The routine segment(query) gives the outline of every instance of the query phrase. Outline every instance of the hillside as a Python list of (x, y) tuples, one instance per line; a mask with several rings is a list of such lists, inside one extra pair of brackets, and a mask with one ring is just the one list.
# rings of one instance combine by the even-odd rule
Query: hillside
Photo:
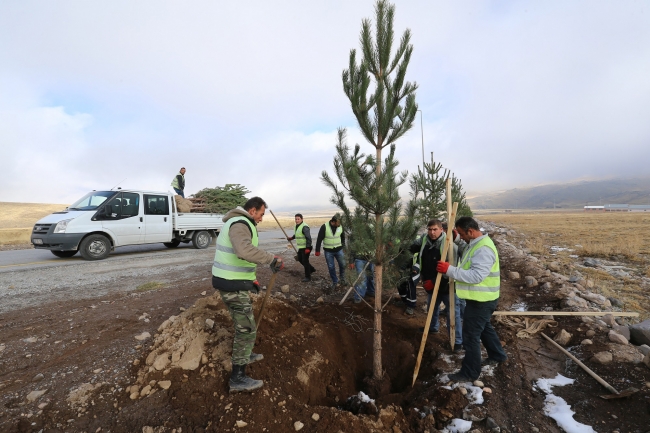
[(650, 178), (630, 178), (628, 179), (618, 179), (572, 182), (573, 183), (543, 185), (529, 188), (517, 188), (498, 193), (481, 195), (468, 199), (470, 206), (474, 209), (533, 209), (566, 208), (580, 208), (586, 205), (613, 204), (650, 204)]

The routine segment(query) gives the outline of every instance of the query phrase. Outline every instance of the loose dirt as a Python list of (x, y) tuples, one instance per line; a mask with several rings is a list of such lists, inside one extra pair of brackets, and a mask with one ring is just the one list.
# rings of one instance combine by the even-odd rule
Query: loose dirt
[[(453, 418), (475, 419), (471, 429), (487, 433), (487, 415), (494, 420), (502, 432), (561, 431), (543, 412), (545, 395), (532, 387), (538, 377), (553, 377), (559, 372), (576, 380), (575, 385), (553, 389), (576, 410), (576, 419), (600, 431), (645, 432), (650, 424), (650, 390), (643, 385), (650, 380), (650, 371), (643, 364), (617, 363), (593, 368), (616, 388), (634, 386), (643, 390), (626, 400), (604, 401), (597, 396), (607, 391), (541, 338), (518, 339), (513, 328), (495, 325), (510, 359), (496, 368), (486, 368), (481, 378), (490, 393), (468, 385), (466, 396), (459, 387), (447, 386), (444, 375), (458, 370), (462, 357), (444, 348), (449, 340), (444, 332), (429, 335), (417, 383), (411, 387), (415, 359), (422, 335), (418, 328), (424, 325), (424, 292), (420, 293), (416, 316), (404, 316), (404, 307), (391, 300), (383, 317), (383, 360), (388, 386), (384, 394), (374, 394), (367, 384), (372, 370), (372, 310), (363, 304), (338, 304), (345, 290), (327, 291), (329, 279), (323, 257), (311, 259), (318, 272), (312, 283), (299, 283), (303, 269), (287, 256), (287, 270), (280, 273), (259, 330), (255, 351), (265, 358), (247, 367), (251, 377), (266, 381), (262, 389), (250, 394), (228, 394), (228, 384), (233, 327), (226, 309), (204, 274), (210, 271), (188, 268), (183, 280), (151, 291), (123, 291), (89, 299), (52, 302), (46, 305), (2, 313), (0, 323), (0, 432), (279, 432), (296, 431), (296, 423), (308, 432), (433, 432), (443, 429)], [(559, 308), (559, 300), (541, 289), (532, 292), (520, 289), (522, 281), (504, 279), (499, 310), (526, 302), (530, 309)], [(556, 318), (560, 325), (549, 334), (566, 328), (578, 344), (587, 328), (579, 318)], [(579, 346), (572, 351), (582, 358), (609, 347), (605, 332), (594, 336), (594, 346)], [(525, 276), (525, 260), (502, 256), (502, 272), (518, 271)], [(262, 284), (270, 280), (270, 271), (262, 266), (257, 274)], [(178, 281), (178, 277), (162, 270), (157, 281)], [(264, 292), (253, 297), (257, 316)], [(485, 398), (483, 404), (470, 404), (477, 395)], [(282, 285), (289, 285), (289, 294), (279, 292)], [(34, 391), (46, 391), (42, 396), (27, 395)], [(370, 404), (360, 392), (375, 400)]]

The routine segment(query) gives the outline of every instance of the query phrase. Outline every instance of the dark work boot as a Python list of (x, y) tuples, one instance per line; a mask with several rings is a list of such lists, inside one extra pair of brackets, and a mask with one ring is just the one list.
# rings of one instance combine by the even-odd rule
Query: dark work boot
[(229, 381), (230, 391), (231, 393), (238, 392), (250, 392), (260, 388), (263, 386), (263, 381), (253, 379), (247, 376), (245, 372), (246, 365), (232, 365), (232, 371), (231, 376)]
[(264, 359), (264, 357), (262, 354), (258, 354), (254, 353), (251, 352), (250, 358), (250, 362), (248, 363), (252, 363)]

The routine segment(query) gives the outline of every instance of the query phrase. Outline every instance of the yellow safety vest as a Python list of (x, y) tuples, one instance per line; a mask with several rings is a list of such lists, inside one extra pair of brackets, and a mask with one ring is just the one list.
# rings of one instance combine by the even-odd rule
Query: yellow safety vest
[(325, 231), (325, 237), (323, 243), (323, 247), (326, 249), (332, 249), (337, 248), (342, 246), (341, 236), (343, 232), (341, 225), (336, 230), (333, 234), (330, 223), (326, 223), (325, 226), (326, 230)]
[(252, 232), (252, 245), (258, 247), (258, 235), (256, 227), (249, 219), (243, 216), (239, 216), (228, 220), (217, 237), (216, 251), (212, 269), (212, 275), (221, 278), (228, 280), (243, 280), (256, 281), (256, 264), (247, 261), (240, 258), (236, 255), (229, 237), (229, 230), (233, 223), (240, 221), (245, 221), (249, 226)]
[(496, 248), (489, 236), (485, 236), (464, 254), (458, 267), (465, 270), (469, 270), (472, 263), (472, 257), (479, 248), (484, 247), (488, 247), (494, 252), (496, 259), (492, 267), (488, 276), (482, 281), (476, 284), (469, 284), (456, 280), (455, 285), (457, 296), (462, 299), (484, 302), (495, 300), (499, 298), (500, 292), (500, 273), (499, 256)]
[(304, 223), (304, 220), (300, 225), (296, 227), (295, 232), (295, 238), (298, 249), (301, 249), (306, 248), (306, 238), (304, 234), (303, 233), (303, 227), (310, 227)]

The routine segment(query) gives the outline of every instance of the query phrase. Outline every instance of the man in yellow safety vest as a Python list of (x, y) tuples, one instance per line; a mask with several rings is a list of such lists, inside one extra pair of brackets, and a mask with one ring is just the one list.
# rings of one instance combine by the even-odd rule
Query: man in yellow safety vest
[[(457, 297), (466, 300), (462, 332), (465, 354), (461, 369), (458, 373), (449, 375), (449, 379), (458, 382), (472, 381), (477, 380), (481, 372), (481, 365), (502, 363), (507, 360), (507, 356), (501, 344), (497, 334), (490, 322), (492, 314), (496, 308), (500, 292), (500, 269), (498, 252), (492, 240), (481, 232), (478, 224), (472, 217), (460, 217), (456, 223), (456, 228), (461, 238), (467, 245), (457, 266), (450, 266), (448, 262), (438, 261), (437, 270), (454, 279)], [(488, 359), (481, 360), (481, 341), (486, 349), (488, 355)]]
[(295, 216), (295, 225), (294, 235), (291, 237), (287, 237), (288, 242), (295, 239), (298, 249), (298, 260), (304, 267), (305, 276), (302, 280), (302, 282), (307, 282), (311, 281), (311, 274), (317, 270), (309, 264), (309, 258), (312, 248), (312, 240), (309, 226), (304, 222), (302, 214), (298, 213)]
[[(341, 223), (341, 216), (337, 212), (329, 222), (321, 226), (318, 234), (316, 248), (316, 256), (320, 256), (320, 248), (322, 242), (329, 273), (333, 283), (332, 290), (339, 284), (339, 280), (342, 284), (345, 278), (345, 260), (343, 248), (345, 247), (345, 237)], [(335, 261), (338, 263), (340, 280), (337, 276)]]
[(252, 353), (256, 337), (256, 326), (249, 292), (259, 293), (260, 287), (256, 277), (256, 264), (270, 265), (273, 274), (279, 271), (285, 266), (281, 258), (258, 248), (258, 234), (256, 225), (262, 221), (267, 204), (259, 197), (253, 197), (247, 201), (243, 208), (238, 207), (230, 211), (223, 217), (224, 225), (217, 238), (216, 251), (212, 269), (212, 285), (217, 289), (233, 320), (235, 333), (233, 338), (232, 369), (229, 385), (231, 392), (252, 391), (263, 386), (263, 380), (254, 380), (246, 375), (245, 370), (247, 364), (264, 359), (261, 354)]

